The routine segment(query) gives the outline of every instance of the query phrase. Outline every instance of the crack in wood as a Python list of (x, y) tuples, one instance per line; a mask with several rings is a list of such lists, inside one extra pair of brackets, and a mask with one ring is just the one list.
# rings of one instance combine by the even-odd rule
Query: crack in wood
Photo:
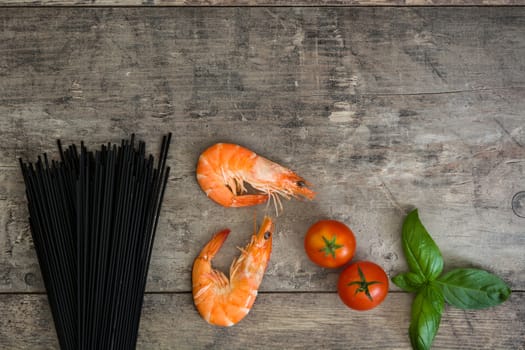
[(499, 119), (495, 118), (492, 119), (495, 121), (495, 122), (500, 128), (504, 133), (506, 135), (518, 146), (523, 148), (524, 146), (505, 128), (503, 124)]

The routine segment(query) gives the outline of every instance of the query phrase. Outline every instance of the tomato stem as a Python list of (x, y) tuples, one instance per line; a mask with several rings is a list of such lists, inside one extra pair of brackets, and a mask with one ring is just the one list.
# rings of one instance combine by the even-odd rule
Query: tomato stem
[(336, 250), (343, 247), (343, 245), (337, 244), (336, 241), (336, 235), (333, 235), (332, 239), (328, 240), (325, 236), (321, 236), (326, 246), (319, 250), (320, 252), (324, 252), (326, 256), (331, 255), (335, 260), (336, 256)]
[(374, 301), (371, 295), (369, 290), (369, 286), (376, 284), (380, 284), (382, 282), (376, 281), (367, 281), (366, 278), (359, 265), (357, 265), (358, 272), (360, 277), (360, 281), (353, 281), (347, 284), (347, 286), (356, 285), (360, 286), (355, 290), (355, 295), (363, 291), (370, 301)]

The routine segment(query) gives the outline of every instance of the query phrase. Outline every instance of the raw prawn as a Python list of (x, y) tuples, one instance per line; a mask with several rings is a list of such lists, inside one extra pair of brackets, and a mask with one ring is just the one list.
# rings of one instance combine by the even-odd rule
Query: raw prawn
[(270, 217), (265, 217), (259, 231), (251, 237), (251, 241), (242, 251), (241, 255), (231, 263), (229, 280), (222, 272), (212, 268), (211, 261), (219, 250), (229, 234), (230, 230), (224, 230), (219, 232), (208, 242), (194, 261), (192, 273), (192, 283), (194, 304), (202, 317), (210, 324), (221, 326), (232, 326), (245, 317), (249, 312), (256, 298), (258, 289), (269, 261), (272, 248), (272, 240), (274, 225)]
[[(199, 158), (196, 171), (198, 183), (209, 198), (226, 207), (240, 207), (254, 205), (266, 202), (270, 198), (274, 197), (276, 209), (278, 204), (282, 207), (277, 194), (287, 198), (302, 196), (312, 200), (316, 194), (306, 186), (310, 185), (304, 179), (288, 169), (263, 157), (248, 149), (235, 144), (223, 143), (217, 143), (204, 151)], [(259, 192), (255, 194), (246, 194), (245, 182)]]

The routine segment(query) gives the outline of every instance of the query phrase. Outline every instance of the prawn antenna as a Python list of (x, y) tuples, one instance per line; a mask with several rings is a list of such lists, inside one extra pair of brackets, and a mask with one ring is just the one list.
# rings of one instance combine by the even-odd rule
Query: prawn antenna
[(273, 202), (274, 207), (276, 215), (278, 217), (283, 210), (283, 206), (278, 193), (273, 191), (269, 191), (269, 199), (266, 206), (266, 212), (268, 212), (268, 209), (270, 205), (270, 202)]

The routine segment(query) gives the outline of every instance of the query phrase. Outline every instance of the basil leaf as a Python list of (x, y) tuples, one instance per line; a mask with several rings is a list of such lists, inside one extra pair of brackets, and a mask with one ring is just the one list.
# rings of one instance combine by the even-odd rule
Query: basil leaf
[(404, 251), (408, 265), (412, 271), (428, 280), (433, 280), (439, 276), (443, 269), (443, 259), (439, 249), (419, 219), (417, 209), (408, 214), (403, 225), (402, 234), (402, 242)]
[(424, 278), (417, 274), (412, 272), (408, 272), (406, 273), (402, 273), (397, 275), (392, 278), (393, 283), (405, 291), (410, 292), (414, 292), (418, 291), (425, 282)]
[(462, 268), (453, 270), (440, 277), (437, 281), (444, 295), (445, 299), (449, 304), (462, 309), (479, 309), (497, 305), (507, 300), (511, 292), (510, 288), (499, 277), (484, 270), (468, 268)]
[(422, 349), (430, 349), (434, 338), (439, 328), (441, 317), (444, 307), (444, 298), (441, 290), (432, 284), (426, 284), (419, 292), (416, 296), (412, 305), (411, 322), (409, 328), (409, 335), (413, 349), (419, 350)]

